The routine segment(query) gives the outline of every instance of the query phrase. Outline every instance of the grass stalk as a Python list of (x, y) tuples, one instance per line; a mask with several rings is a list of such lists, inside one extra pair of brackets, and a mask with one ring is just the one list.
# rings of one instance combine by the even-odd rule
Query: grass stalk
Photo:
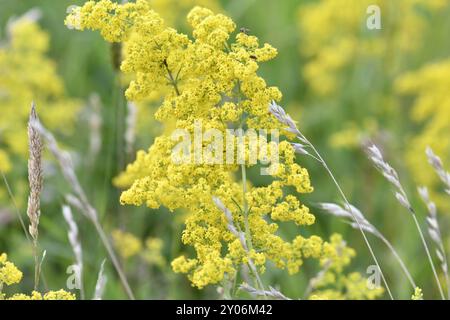
[(409, 211), (413, 219), (417, 230), (420, 236), (423, 246), (425, 250), (435, 278), (440, 294), (442, 299), (445, 300), (441, 284), (436, 271), (433, 261), (431, 257), (430, 252), (419, 223), (417, 219), (415, 211), (411, 204), (407, 195), (400, 181), (399, 175), (396, 170), (385, 161), (381, 152), (376, 145), (371, 145), (367, 150), (368, 156), (380, 173), (394, 186), (395, 190), (395, 196), (399, 203), (405, 208)]
[[(364, 230), (369, 233), (380, 239), (388, 248), (392, 253), (399, 263), (413, 289), (413, 290), (417, 287), (410, 273), (405, 264), (397, 252), (394, 247), (389, 241), (376, 227), (372, 225), (358, 208), (351, 206), (352, 211), (356, 216)], [(320, 203), (318, 207), (325, 212), (337, 217), (347, 219), (353, 220), (348, 206), (343, 207), (337, 204), (331, 203)], [(353, 228), (358, 229), (358, 225), (354, 222), (348, 221), (344, 221), (349, 223)]]
[(413, 212), (412, 216), (421, 239), (423, 245), (425, 250), (432, 269), (439, 290), (442, 300), (445, 300), (445, 298), (441, 284), (434, 265), (428, 246), (426, 242), (422, 231), (419, 223), (415, 214)]
[(428, 233), (435, 246), (435, 251), (438, 258), (440, 262), (441, 269), (445, 277), (447, 290), (447, 298), (450, 299), (450, 284), (448, 272), (448, 263), (447, 256), (442, 235), (437, 213), (437, 207), (435, 203), (430, 199), (429, 190), (425, 187), (419, 187), (418, 192), (426, 206), (428, 211), (428, 215), (426, 219), (428, 229)]
[(22, 228), (24, 233), (27, 240), (28, 241), (32, 244), (32, 240), (31, 240), (29, 235), (23, 218), (21, 214), (16, 201), (13, 193), (6, 176), (4, 172), (0, 170), (1, 175), (7, 190), (8, 195), (10, 198), (13, 204), (14, 208), (14, 210)]
[[(316, 156), (320, 161), (320, 162), (331, 178), (339, 193), (345, 204), (351, 208), (350, 204), (346, 196), (334, 175), (323, 158), (311, 142), (300, 132), (301, 141), (306, 142), (309, 147), (313, 150)], [(360, 224), (359, 219), (357, 219), (351, 209), (350, 212), (354, 220), (357, 224), (360, 231), (372, 257), (379, 271), (389, 296), (390, 296), (391, 300), (394, 300), (393, 296), (390, 289), (380, 265), (371, 245), (364, 230)]]
[(357, 219), (351, 208), (350, 204), (345, 194), (336, 179), (334, 175), (321, 155), (312, 143), (304, 136), (290, 116), (288, 115), (282, 107), (278, 105), (273, 101), (269, 106), (269, 110), (279, 121), (287, 126), (286, 130), (287, 130), (295, 134), (300, 141), (308, 146), (314, 153), (313, 158), (319, 161), (326, 171), (331, 178), (345, 204), (350, 208), (350, 213), (353, 219), (357, 225), (363, 237), (365, 243), (368, 248), (371, 255), (379, 271), (388, 293), (392, 301), (394, 299), (391, 292), (383, 272), (371, 246), (365, 233), (364, 229), (360, 223), (359, 219)]
[[(251, 238), (251, 233), (250, 231), (248, 217), (249, 213), (248, 206), (246, 198), (247, 189), (246, 185), (247, 185), (246, 171), (245, 164), (242, 164), (241, 167), (242, 178), (243, 190), (243, 211), (244, 217), (245, 239), (249, 250), (253, 250), (253, 246)], [(249, 260), (250, 269), (255, 278), (255, 284), (257, 285), (259, 290), (265, 294), (264, 284), (263, 283), (256, 268), (251, 260)]]
[(44, 128), (40, 122), (37, 120), (32, 122), (32, 127), (37, 130), (47, 143), (47, 147), (56, 159), (66, 180), (71, 186), (74, 192), (74, 195), (66, 198), (68, 202), (82, 212), (94, 226), (112, 262), (118, 275), (125, 292), (130, 300), (135, 300), (134, 295), (130, 287), (124, 272), (101, 225), (98, 218), (98, 213), (90, 203), (75, 173), (74, 167), (72, 163), (70, 155), (66, 152), (61, 150), (52, 134)]
[(28, 140), (29, 148), (28, 171), (28, 176), (30, 192), (28, 199), (27, 214), (30, 221), (29, 230), (32, 240), (32, 249), (34, 257), (35, 270), (34, 275), (34, 291), (38, 290), (40, 274), (39, 252), (38, 245), (38, 238), (39, 234), (38, 229), (40, 218), (40, 196), (43, 186), (42, 161), (42, 156), (43, 144), (40, 136), (36, 129), (30, 124), (34, 121), (38, 121), (35, 104), (32, 103), (28, 126)]

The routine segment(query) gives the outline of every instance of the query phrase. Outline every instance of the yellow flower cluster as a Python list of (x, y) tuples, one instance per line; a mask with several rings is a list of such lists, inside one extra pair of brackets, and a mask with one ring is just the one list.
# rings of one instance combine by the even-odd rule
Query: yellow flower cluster
[(359, 272), (353, 272), (349, 274), (343, 274), (344, 269), (350, 264), (351, 260), (356, 254), (352, 248), (347, 247), (340, 234), (333, 234), (330, 239), (330, 243), (325, 244), (323, 249), (325, 252), (324, 257), (319, 261), (324, 271), (318, 277), (312, 280), (313, 291), (308, 299), (317, 300), (371, 300), (379, 297), (383, 294), (384, 289), (380, 287), (370, 288), (365, 278)]
[(142, 255), (144, 259), (148, 264), (157, 266), (162, 267), (166, 264), (166, 261), (162, 253), (163, 246), (164, 244), (162, 240), (158, 238), (150, 238), (152, 237), (145, 239), (145, 249), (142, 253)]
[(7, 259), (7, 255), (3, 252), (0, 256), (0, 290), (4, 284), (9, 286), (10, 285), (18, 283), (21, 281), (23, 275), (21, 271), (17, 269), (17, 268), (13, 263), (8, 261)]
[[(178, 257), (171, 264), (175, 272), (186, 273), (194, 286), (200, 288), (223, 281), (225, 273), (233, 277), (241, 265), (252, 261), (262, 273), (268, 260), (291, 273), (298, 272), (305, 258), (324, 259), (328, 253), (328, 244), (317, 236), (304, 237), (300, 235), (290, 242), (277, 235), (278, 225), (273, 221), (292, 221), (301, 227), (313, 224), (315, 218), (295, 196), (284, 196), (283, 187), (293, 187), (299, 194), (312, 192), (308, 171), (295, 162), (295, 151), (289, 142), (283, 141), (278, 145), (271, 142), (265, 153), (258, 153), (258, 161), (268, 160), (273, 182), (266, 186), (254, 187), (236, 181), (236, 174), (239, 169), (235, 152), (232, 164), (176, 163), (172, 160), (172, 151), (178, 142), (164, 134), (157, 137), (147, 152), (139, 151), (135, 162), (128, 166), (126, 172), (116, 179), (116, 184), (128, 188), (121, 196), (121, 204), (146, 205), (151, 208), (168, 207), (171, 211), (180, 209), (188, 211), (182, 236), (182, 242), (195, 248), (196, 258)], [(125, 58), (121, 67), (122, 71), (133, 74), (134, 78), (125, 93), (129, 100), (145, 99), (160, 91), (167, 92), (155, 116), (162, 123), (174, 122), (177, 129), (182, 129), (194, 136), (196, 122), (201, 121), (204, 130), (215, 128), (225, 136), (227, 128), (274, 129), (284, 131), (285, 127), (268, 112), (269, 102), (281, 100), (281, 93), (277, 88), (268, 86), (257, 74), (259, 63), (275, 58), (277, 51), (268, 44), (260, 46), (257, 37), (238, 31), (234, 42), (229, 43), (236, 26), (230, 18), (196, 6), (186, 17), (193, 30), (193, 39), (166, 26), (162, 18), (152, 10), (146, 1), (118, 5), (106, 0), (90, 2), (70, 14), (66, 21), (70, 24), (77, 22), (79, 28), (99, 30), (106, 40), (125, 42)], [(228, 218), (213, 202), (212, 196), (219, 198), (230, 211), (235, 228), (245, 231), (248, 248), (230, 231)], [(278, 149), (280, 162), (273, 162), (274, 146)], [(254, 165), (248, 163), (240, 169), (245, 172), (246, 167)], [(194, 143), (189, 150), (195, 155)], [(249, 157), (251, 152), (247, 150), (245, 158)]]
[[(153, 137), (159, 135), (162, 131), (167, 132), (173, 128), (174, 123), (166, 123), (163, 125), (154, 118), (154, 112), (164, 96), (171, 89), (161, 90), (154, 92), (143, 100), (135, 103), (137, 111), (137, 119), (136, 128), (137, 138), (146, 146), (152, 141)], [(159, 13), (164, 20), (167, 26), (184, 29), (188, 27), (185, 17), (192, 7), (197, 6), (204, 6), (209, 8), (216, 12), (220, 11), (220, 4), (215, 0), (147, 0), (153, 10)], [(126, 56), (126, 50), (124, 50), (123, 56)], [(125, 41), (124, 45), (125, 49), (127, 45)]]
[(11, 164), (8, 155), (5, 151), (0, 149), (0, 169), (2, 172), (6, 172), (10, 171), (11, 167)]
[[(0, 50), (0, 107), (2, 114), (0, 118), (0, 168), (2, 172), (21, 175), (28, 156), (26, 125), (30, 110), (31, 101), (35, 101), (39, 109), (42, 120), (52, 130), (65, 133), (70, 132), (78, 106), (74, 101), (66, 98), (62, 81), (57, 74), (54, 62), (48, 59), (46, 55), (49, 45), (49, 38), (47, 33), (43, 31), (33, 19), (26, 15), (9, 23), (7, 27), (7, 38), (1, 41)], [(15, 178), (16, 183), (13, 187), (17, 193), (24, 189), (27, 180)], [(1, 185), (0, 190), (0, 202), (4, 196), (6, 192)]]
[(344, 125), (343, 129), (335, 133), (331, 136), (329, 140), (329, 144), (334, 148), (342, 148), (355, 149), (359, 148), (363, 145), (379, 132), (379, 127), (376, 119), (372, 118), (367, 118), (362, 120), (362, 122), (358, 124), (354, 122), (350, 122)]
[[(168, 88), (161, 87), (132, 104), (136, 113), (136, 124), (135, 129), (136, 131), (137, 145), (142, 145), (144, 142), (146, 147), (152, 139), (163, 131), (168, 131), (173, 127), (173, 123), (166, 123), (163, 125), (157, 121), (154, 116), (154, 112), (156, 108), (161, 101), (163, 96), (171, 90)], [(219, 12), (220, 4), (215, 0), (146, 0), (149, 6), (160, 15), (168, 26), (186, 28), (186, 22), (185, 16), (193, 6), (197, 5), (206, 6)], [(72, 15), (66, 20), (66, 25), (79, 29), (90, 28), (85, 24), (81, 24), (83, 14), (80, 8), (75, 8)], [(97, 5), (95, 10), (90, 11), (92, 15), (97, 14), (98, 15), (103, 14), (109, 9), (110, 13), (118, 8), (120, 13), (124, 14), (125, 8), (122, 10), (116, 3), (104, 2)], [(122, 82), (133, 80), (136, 76), (128, 73), (122, 75)], [(125, 39), (122, 44), (123, 49), (122, 56), (126, 57), (127, 53), (128, 41)], [(90, 8), (85, 6), (84, 12), (89, 12)], [(89, 5), (94, 6), (94, 1), (90, 1)], [(90, 19), (94, 19), (93, 15)], [(133, 39), (133, 36), (128, 37)]]
[(418, 287), (416, 287), (414, 293), (411, 297), (411, 300), (423, 300), (423, 296), (422, 289), (421, 289)]
[(21, 294), (15, 294), (11, 297), (7, 299), (10, 300), (76, 300), (76, 296), (75, 295), (71, 293), (61, 289), (62, 290), (54, 291), (50, 291), (46, 293), (43, 295), (36, 291), (32, 291), (31, 295)]
[(67, 292), (63, 290), (53, 291), (46, 292), (43, 296), (40, 292), (33, 291), (31, 295), (21, 294), (15, 294), (9, 297), (2, 293), (3, 285), (11, 286), (10, 285), (19, 283), (22, 279), (23, 274), (13, 263), (8, 260), (6, 253), (2, 253), (0, 256), (0, 300), (6, 300), (4, 299), (13, 300), (75, 300), (76, 298), (74, 294)]
[(122, 258), (127, 259), (138, 254), (142, 250), (142, 246), (141, 241), (132, 234), (119, 230), (113, 230), (112, 235), (114, 245), (119, 254)]
[[(427, 65), (417, 71), (408, 73), (399, 78), (396, 84), (396, 90), (402, 95), (415, 97), (411, 112), (413, 120), (420, 124), (420, 131), (412, 137), (408, 146), (406, 155), (409, 166), (415, 177), (421, 185), (426, 185), (434, 189), (439, 189), (439, 180), (431, 167), (427, 163), (427, 159), (425, 155), (425, 150), (428, 145), (438, 154), (446, 164), (450, 164), (450, 116), (450, 92), (448, 89), (450, 85), (450, 60), (446, 60)], [(446, 201), (445, 195), (433, 194), (433, 198), (441, 205), (445, 205)]]
[(150, 237), (146, 239), (144, 245), (139, 238), (130, 233), (119, 230), (114, 230), (112, 234), (114, 245), (118, 252), (120, 256), (124, 259), (128, 259), (135, 256), (139, 255), (150, 265), (160, 266), (164, 266), (166, 262), (162, 254), (163, 245), (163, 241), (158, 238), (154, 238)]

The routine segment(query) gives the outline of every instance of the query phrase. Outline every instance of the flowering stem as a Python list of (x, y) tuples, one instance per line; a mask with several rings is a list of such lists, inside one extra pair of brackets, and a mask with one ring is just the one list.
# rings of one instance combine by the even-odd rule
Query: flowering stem
[(39, 282), (39, 275), (40, 273), (38, 253), (38, 246), (37, 239), (33, 241), (33, 247), (34, 265), (35, 263), (34, 270), (34, 290), (36, 291), (38, 290)]
[(129, 285), (125, 275), (116, 256), (104, 231), (97, 219), (91, 219), (100, 237), (100, 238), (104, 245), (118, 274), (122, 284), (130, 300), (135, 300), (134, 294), (133, 293)]
[(246, 171), (245, 164), (242, 164), (241, 167), (242, 178), (243, 190), (243, 205), (244, 221), (245, 233), (249, 248), (251, 251), (253, 248), (250, 232), (248, 220), (248, 205), (246, 199), (246, 192), (247, 194), (246, 186), (247, 182), (246, 181)]
[[(248, 209), (248, 205), (246, 199), (247, 188), (246, 187), (247, 182), (246, 175), (246, 171), (245, 164), (242, 164), (241, 167), (242, 178), (243, 190), (243, 207), (244, 219), (245, 235), (246, 241), (248, 245), (249, 253), (253, 248), (248, 219), (249, 210)], [(255, 283), (258, 288), (264, 292), (265, 292), (264, 285), (259, 275), (256, 267), (253, 262), (249, 256), (249, 262), (248, 262), (250, 269), (251, 273), (255, 276)]]
[(448, 272), (447, 270), (444, 271), (445, 275), (447, 288), (447, 296), (450, 301), (450, 281), (449, 277)]
[(305, 143), (312, 149), (319, 161), (327, 172), (331, 178), (342, 198), (348, 207), (351, 214), (353, 218), (357, 224), (372, 257), (379, 271), (391, 300), (395, 300), (394, 299), (391, 292), (384, 275), (379, 264), (378, 260), (375, 255), (366, 235), (359, 221), (354, 214), (352, 210), (349, 202), (342, 189), (325, 161), (317, 150), (311, 142), (298, 130), (297, 130), (299, 140)]
[(332, 260), (330, 258), (325, 264), (324, 266), (316, 276), (310, 279), (310, 280), (303, 296), (305, 300), (306, 299), (307, 299), (311, 293), (315, 288), (317, 283), (324, 278), (324, 277), (326, 273), (330, 268), (332, 264)]
[(47, 143), (47, 147), (56, 159), (59, 164), (64, 177), (71, 186), (76, 195), (66, 197), (66, 200), (72, 205), (82, 212), (94, 225), (98, 234), (110, 257), (123, 286), (130, 300), (134, 300), (134, 296), (123, 271), (104, 231), (99, 222), (97, 210), (90, 204), (84, 191), (77, 177), (70, 157), (68, 153), (61, 150), (52, 134), (44, 128), (40, 122), (36, 120), (30, 124), (37, 129)]
[(31, 244), (32, 242), (29, 236), (25, 223), (21, 214), (18, 208), (17, 203), (13, 194), (11, 188), (5, 175), (3, 171), (1, 169), (0, 171), (1, 175), (6, 187), (8, 194), (11, 199), (12, 202), (15, 209), (16, 214), (20, 222), (21, 226), (27, 239)]
[(450, 301), (450, 281), (448, 271), (448, 261), (446, 252), (442, 242), (441, 242), (440, 246), (444, 256), (444, 262), (446, 267), (443, 270), (446, 281), (447, 291), (447, 299), (449, 299)]
[(383, 241), (390, 250), (394, 256), (398, 261), (400, 265), (408, 279), (414, 290), (417, 287), (411, 275), (403, 261), (391, 243), (380, 233), (377, 233), (378, 237)]
[(438, 286), (438, 287), (442, 300), (445, 300), (445, 298), (442, 287), (440, 283), (439, 278), (438, 276), (431, 257), (428, 246), (426, 242), (422, 231), (414, 211), (411, 207), (410, 209), (411, 214), (412, 212), (412, 216), (420, 236), (422, 242), (424, 247), (429, 261), (436, 281)]
[(112, 179), (121, 172), (124, 166), (123, 160), (124, 146), (123, 140), (124, 138), (124, 114), (123, 91), (120, 79), (120, 71), (115, 69), (114, 82), (112, 89), (112, 108), (105, 108), (103, 113), (104, 117), (108, 119), (103, 134), (102, 140), (106, 155), (106, 162), (102, 190), (104, 190), (104, 197), (102, 200), (102, 205), (99, 210), (103, 216), (107, 212), (113, 213), (118, 222), (121, 223), (124, 216), (121, 212), (122, 208), (121, 209), (117, 201), (108, 201), (108, 199), (117, 199), (119, 196), (119, 190), (112, 185)]
[[(424, 247), (439, 289), (442, 299), (445, 300), (444, 294), (432, 260), (428, 247), (425, 240), (420, 226), (417, 220), (414, 208), (411, 205), (407, 195), (401, 183), (398, 175), (395, 169), (388, 164), (383, 158), (383, 156), (378, 148), (374, 145), (368, 148), (368, 156), (375, 166), (382, 174), (396, 189), (395, 194), (396, 198), (402, 206), (408, 210), (412, 216)], [(428, 195), (421, 195), (422, 199), (427, 202)]]

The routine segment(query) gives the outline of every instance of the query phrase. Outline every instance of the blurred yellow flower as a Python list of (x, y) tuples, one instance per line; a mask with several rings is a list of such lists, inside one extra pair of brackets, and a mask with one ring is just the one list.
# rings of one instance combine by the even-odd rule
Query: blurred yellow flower
[(141, 240), (134, 236), (133, 234), (116, 229), (112, 232), (112, 236), (114, 244), (119, 254), (123, 259), (127, 259), (132, 257), (138, 254), (142, 249), (142, 245)]
[(418, 286), (417, 288), (416, 286), (414, 294), (411, 297), (412, 300), (423, 300), (423, 296), (422, 289), (421, 290)]
[[(56, 64), (46, 57), (49, 46), (49, 36), (33, 19), (32, 15), (25, 15), (9, 22), (7, 26), (7, 36), (0, 46), (0, 106), (2, 113), (0, 120), (0, 170), (4, 172), (14, 171), (18, 175), (24, 175), (28, 153), (27, 132), (26, 127), (32, 101), (36, 102), (42, 122), (54, 131), (61, 133), (71, 133), (78, 108), (78, 103), (66, 97), (62, 81), (56, 72)], [(12, 187), (17, 194), (18, 199), (22, 198), (19, 185), (23, 180), (16, 178)], [(0, 202), (2, 193), (4, 184), (0, 184)]]
[(378, 131), (378, 127), (377, 123), (374, 118), (362, 120), (362, 124), (358, 125), (352, 122), (344, 125), (342, 130), (335, 133), (330, 137), (329, 144), (334, 148), (359, 148), (369, 141)]
[[(434, 172), (431, 166), (428, 165), (425, 153), (426, 148), (430, 146), (446, 165), (450, 166), (450, 93), (449, 89), (450, 83), (450, 61), (449, 59), (429, 64), (416, 71), (405, 74), (398, 79), (396, 83), (396, 90), (401, 95), (414, 97), (413, 104), (411, 108), (411, 118), (420, 125), (418, 132), (412, 136), (408, 144), (407, 152), (406, 156), (407, 162), (416, 181), (422, 185), (428, 186), (434, 190), (443, 190), (439, 183), (439, 179)], [(432, 196), (438, 204), (448, 208), (448, 198), (443, 192), (439, 193), (433, 192)]]
[(380, 297), (384, 292), (383, 287), (369, 287), (367, 279), (357, 272), (353, 272), (348, 274), (344, 274), (344, 269), (350, 265), (352, 258), (356, 257), (356, 252), (351, 248), (348, 247), (340, 234), (333, 234), (330, 239), (330, 242), (324, 245), (324, 257), (320, 260), (320, 264), (323, 269), (316, 277), (312, 279), (310, 283), (311, 289), (311, 293), (308, 299), (315, 300), (372, 300)]
[(8, 155), (5, 151), (0, 149), (0, 171), (4, 172), (2, 173), (8, 173), (11, 168), (11, 164)]
[[(314, 93), (323, 96), (331, 96), (344, 89), (348, 84), (348, 79), (354, 75), (351, 69), (355, 64), (382, 61), (389, 64), (388, 68), (383, 69), (385, 78), (398, 71), (405, 55), (417, 49), (423, 41), (426, 16), (419, 9), (431, 12), (435, 12), (447, 5), (446, 1), (438, 0), (431, 1), (425, 0), (398, 0), (394, 1), (386, 0), (322, 0), (300, 5), (298, 12), (298, 25), (302, 39), (300, 51), (308, 60), (303, 71), (303, 75)], [(381, 8), (382, 30), (368, 30), (366, 26), (367, 15), (366, 10), (371, 5), (377, 5)]]
[(142, 252), (142, 256), (146, 262), (150, 265), (154, 265), (159, 267), (163, 267), (166, 263), (166, 261), (162, 253), (163, 246), (164, 244), (162, 240), (158, 238), (151, 238), (151, 237), (146, 239), (145, 243), (145, 247), (143, 251)]

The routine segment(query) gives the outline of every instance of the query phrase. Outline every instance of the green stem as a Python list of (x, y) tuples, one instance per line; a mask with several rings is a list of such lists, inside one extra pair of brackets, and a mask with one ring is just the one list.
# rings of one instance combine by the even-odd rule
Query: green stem
[(97, 219), (91, 219), (99, 235), (102, 242), (105, 247), (110, 258), (118, 274), (125, 291), (127, 295), (130, 300), (135, 300), (134, 295), (129, 285), (126, 277), (118, 260), (104, 231)]
[(420, 236), (422, 242), (424, 247), (429, 261), (436, 281), (438, 286), (438, 287), (442, 300), (445, 300), (445, 297), (435, 268), (431, 256), (428, 246), (426, 242), (422, 231), (418, 221), (414, 212), (411, 209), (413, 219), (414, 221)]
[(441, 243), (440, 248), (444, 255), (444, 259), (446, 267), (443, 271), (446, 279), (447, 293), (447, 297), (450, 301), (450, 281), (448, 271), (448, 261), (446, 252), (441, 239)]
[(392, 253), (399, 263), (407, 278), (414, 290), (417, 287), (409, 271), (401, 258), (393, 246), (384, 236), (379, 233), (378, 234), (379, 238), (383, 241)]
[(354, 214), (351, 209), (350, 204), (342, 189), (327, 164), (318, 151), (310, 141), (299, 131), (298, 132), (299, 136), (299, 140), (304, 142), (312, 149), (319, 161), (327, 172), (331, 178), (337, 189), (340, 195), (348, 207), (353, 219), (356, 222), (365, 242), (374, 261), (379, 271), (386, 288), (386, 289), (392, 301), (394, 299), (391, 292), (384, 275), (379, 264), (378, 260), (375, 255), (366, 235), (359, 221)]
[(34, 291), (38, 291), (40, 274), (40, 270), (39, 272), (40, 267), (38, 253), (38, 246), (37, 239), (36, 239), (34, 240), (33, 241), (33, 247), (34, 265)]
[(126, 107), (126, 103), (124, 99), (124, 93), (123, 88), (121, 82), (121, 75), (119, 70), (116, 75), (116, 88), (118, 95), (117, 94), (116, 111), (115, 127), (116, 131), (116, 148), (115, 152), (116, 158), (117, 163), (116, 170), (113, 172), (114, 176), (124, 169), (124, 165), (125, 144), (124, 142), (125, 128), (126, 114), (127, 112)]
[[(247, 245), (249, 251), (253, 250), (253, 246), (251, 238), (251, 234), (248, 219), (249, 210), (248, 209), (248, 205), (246, 199), (247, 188), (246, 187), (247, 183), (246, 172), (245, 164), (242, 164), (241, 167), (242, 178), (243, 190), (243, 208), (244, 218), (245, 238)], [(264, 285), (259, 275), (256, 267), (249, 256), (249, 261), (248, 265), (251, 273), (254, 277), (254, 281), (255, 285), (259, 290), (263, 292), (266, 298), (265, 292)]]
[(244, 222), (245, 234), (249, 249), (252, 250), (253, 248), (250, 231), (248, 219), (248, 205), (246, 199), (247, 188), (246, 187), (247, 181), (245, 164), (242, 164), (241, 167), (242, 180), (243, 188), (243, 204)]
[[(165, 59), (163, 63), (168, 74), (171, 85), (174, 87), (175, 91), (178, 96), (180, 95), (180, 92), (178, 87), (177, 82), (173, 76), (169, 68), (166, 60)], [(178, 74), (177, 77), (178, 79)]]
[(31, 240), (29, 235), (24, 221), (20, 212), (16, 201), (13, 193), (6, 177), (5, 173), (1, 170), (0, 171), (1, 175), (7, 190), (9, 196), (13, 204), (15, 211), (16, 214), (18, 218), (24, 233), (27, 240), (28, 241), (32, 244), (32, 240)]

